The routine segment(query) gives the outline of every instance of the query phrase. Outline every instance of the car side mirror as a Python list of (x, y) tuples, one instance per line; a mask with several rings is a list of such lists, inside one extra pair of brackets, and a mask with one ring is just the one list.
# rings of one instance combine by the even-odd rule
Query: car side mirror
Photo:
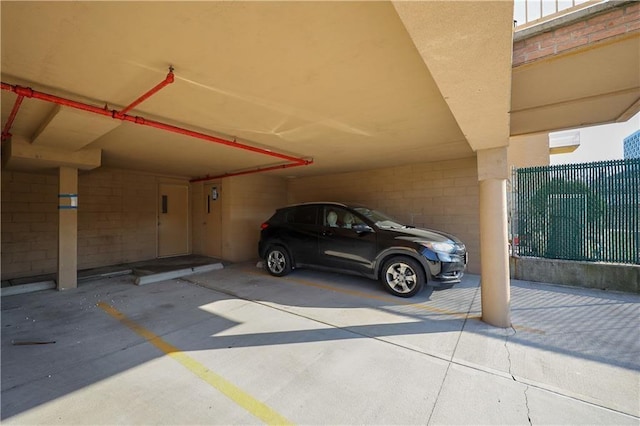
[(357, 223), (359, 224), (354, 224), (352, 227), (353, 230), (357, 233), (373, 232), (373, 230), (369, 225), (362, 223)]

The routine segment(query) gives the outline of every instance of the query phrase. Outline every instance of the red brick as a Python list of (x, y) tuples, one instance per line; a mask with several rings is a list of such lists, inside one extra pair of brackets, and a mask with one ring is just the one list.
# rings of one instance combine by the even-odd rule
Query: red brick
[(560, 36), (574, 31), (579, 30), (587, 26), (586, 21), (581, 21), (574, 24), (564, 27), (556, 29), (554, 33), (556, 36)]
[(631, 32), (640, 29), (640, 21), (634, 21), (634, 22), (627, 24), (627, 32)]
[(584, 36), (577, 39), (569, 41), (569, 42), (557, 45), (557, 53), (571, 49), (582, 45), (586, 45), (589, 41), (589, 40), (588, 36)]
[(519, 49), (520, 49), (524, 48), (526, 40), (522, 40), (515, 42), (513, 45), (513, 50), (516, 51)]
[(609, 29), (613, 27), (621, 26), (626, 24), (628, 23), (632, 23), (638, 21), (640, 21), (640, 11), (638, 11), (638, 12), (631, 15), (626, 15), (619, 18), (615, 20), (611, 21), (606, 24), (606, 28)]
[(549, 32), (542, 33), (526, 39), (524, 41), (527, 46), (538, 43), (542, 41), (550, 39), (554, 37), (554, 33), (551, 31), (547, 31)]
[(523, 55), (515, 57), (512, 60), (512, 66), (517, 66), (521, 65), (526, 62), (526, 57)]
[(525, 54), (538, 51), (540, 48), (538, 44), (537, 43), (534, 45), (529, 45), (524, 48), (519, 50), (518, 53), (521, 54)]
[(555, 46), (554, 46), (543, 49), (541, 49), (535, 52), (531, 52), (531, 53), (526, 55), (526, 60), (529, 61), (543, 57), (553, 55), (555, 52)]
[(589, 37), (590, 42), (593, 42), (616, 36), (617, 35), (623, 34), (627, 32), (626, 26), (621, 26), (591, 34)]
[(638, 11), (640, 11), (640, 2), (636, 2), (638, 1), (634, 2), (624, 8), (626, 14), (631, 13)]
[(623, 9), (616, 9), (609, 12), (592, 18), (587, 21), (587, 25), (589, 26), (600, 23), (606, 23), (607, 21), (615, 19), (622, 16), (626, 11)]
[(628, 21), (630, 21), (640, 19), (640, 2), (639, 2), (635, 4), (637, 5), (637, 7), (631, 8), (626, 9), (625, 12), (624, 18)]
[(606, 29), (606, 27), (605, 23), (602, 23), (594, 25), (590, 25), (580, 30), (575, 31), (571, 33), (574, 38), (576, 38), (596, 32), (601, 31)]
[(572, 38), (572, 34), (563, 34), (565, 35), (560, 35), (544, 41), (540, 42), (540, 48), (544, 48), (546, 47), (569, 42)]

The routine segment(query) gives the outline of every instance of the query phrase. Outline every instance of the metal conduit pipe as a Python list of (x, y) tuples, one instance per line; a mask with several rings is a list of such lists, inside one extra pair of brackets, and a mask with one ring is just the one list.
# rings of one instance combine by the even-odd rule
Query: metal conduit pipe
[[(1, 82), (1, 89), (15, 93), (20, 97), (33, 98), (85, 111), (133, 123), (204, 140), (277, 158), (291, 162), (287, 164), (258, 168), (252, 170), (226, 174), (218, 176), (197, 179), (193, 181), (200, 181), (245, 174), (254, 173), (271, 170), (312, 164), (314, 160), (295, 157), (262, 148), (252, 146), (210, 135), (152, 120), (149, 120), (139, 116), (134, 116), (114, 110), (108, 110), (106, 106), (102, 108), (76, 101), (34, 90), (30, 88)], [(136, 105), (167, 84), (169, 79), (169, 74), (166, 79), (142, 97), (132, 105)], [(174, 75), (170, 71), (171, 79)]]

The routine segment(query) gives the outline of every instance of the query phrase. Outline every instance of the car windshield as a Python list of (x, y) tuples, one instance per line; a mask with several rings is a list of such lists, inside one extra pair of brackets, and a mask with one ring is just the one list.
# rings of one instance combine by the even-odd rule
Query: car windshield
[(377, 227), (390, 229), (397, 228), (402, 228), (407, 227), (401, 223), (397, 220), (388, 216), (382, 212), (364, 207), (354, 207), (354, 210), (374, 222)]

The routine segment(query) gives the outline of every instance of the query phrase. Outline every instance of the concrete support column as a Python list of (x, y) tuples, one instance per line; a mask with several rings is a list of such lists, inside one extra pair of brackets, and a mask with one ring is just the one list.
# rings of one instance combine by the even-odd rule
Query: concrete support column
[(77, 238), (78, 174), (76, 168), (68, 167), (59, 167), (59, 202), (58, 209), (59, 213), (58, 240), (58, 253), (57, 286), (58, 290), (65, 290), (77, 287)]
[(478, 151), (478, 164), (480, 207), (480, 237), (481, 261), (481, 282), (482, 320), (491, 325), (507, 328), (511, 326), (510, 313), (510, 287), (508, 241), (507, 203), (506, 198), (506, 181), (508, 173), (506, 147)]

